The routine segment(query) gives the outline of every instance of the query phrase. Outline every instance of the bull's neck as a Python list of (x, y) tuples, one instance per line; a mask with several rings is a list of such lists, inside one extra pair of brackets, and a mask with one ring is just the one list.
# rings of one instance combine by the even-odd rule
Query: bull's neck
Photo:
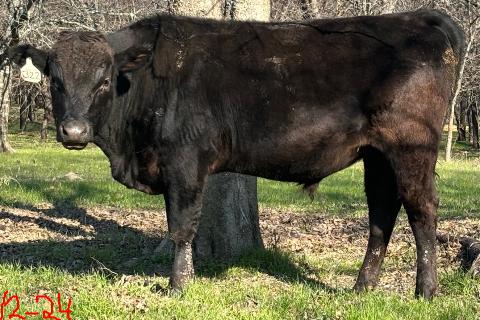
[[(118, 86), (112, 100), (112, 105), (102, 116), (100, 120), (101, 126), (97, 132), (94, 142), (99, 146), (109, 159), (113, 177), (125, 185), (139, 189), (137, 178), (141, 162), (140, 155), (145, 149), (154, 147), (156, 137), (159, 137), (168, 100), (166, 93), (167, 89), (163, 81), (167, 81), (154, 76), (151, 63), (142, 68), (127, 74), (119, 74), (116, 80), (122, 82), (121, 91)], [(151, 18), (111, 34), (107, 35), (107, 40), (116, 53), (135, 47), (141, 46), (155, 49), (155, 44), (161, 27), (159, 18)]]
[(112, 100), (112, 104), (108, 112), (101, 121), (102, 125), (95, 136), (95, 141), (109, 159), (113, 177), (128, 187), (135, 188), (146, 192), (145, 187), (138, 182), (138, 174), (141, 164), (138, 157), (144, 149), (153, 145), (155, 137), (163, 119), (162, 94), (154, 90), (157, 80), (150, 76), (151, 72), (146, 69), (132, 74), (129, 80), (130, 84), (129, 91), (121, 95), (115, 95)]
[[(122, 73), (117, 71), (115, 92), (114, 92), (110, 108), (103, 113), (100, 123), (101, 127), (96, 137), (96, 142), (106, 154), (108, 157), (122, 155), (126, 149), (135, 147), (134, 137), (132, 127), (135, 123), (136, 119), (145, 119), (149, 110), (154, 109), (155, 104), (153, 91), (155, 79), (153, 79), (151, 70), (149, 70), (149, 66), (146, 66), (139, 70), (128, 73)], [(153, 19), (148, 19), (107, 35), (106, 37), (109, 44), (117, 55), (132, 48), (146, 47), (153, 48), (158, 34), (158, 28), (159, 20)], [(139, 128), (146, 131), (149, 128)]]

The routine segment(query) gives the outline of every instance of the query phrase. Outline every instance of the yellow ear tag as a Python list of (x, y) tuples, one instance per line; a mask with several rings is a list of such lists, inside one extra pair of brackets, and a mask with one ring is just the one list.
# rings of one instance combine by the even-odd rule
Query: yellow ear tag
[(21, 78), (26, 81), (30, 82), (37, 83), (41, 81), (41, 72), (33, 65), (31, 57), (27, 57), (25, 65), (21, 68)]

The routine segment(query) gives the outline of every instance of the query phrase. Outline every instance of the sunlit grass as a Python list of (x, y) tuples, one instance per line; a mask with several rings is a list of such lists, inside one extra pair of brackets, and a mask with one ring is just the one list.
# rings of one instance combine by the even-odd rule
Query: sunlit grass
[[(351, 291), (351, 283), (337, 283), (333, 288), (309, 281), (303, 264), (321, 273), (355, 275), (361, 262), (346, 257), (340, 261), (297, 256), (273, 250), (246, 253), (233, 264), (225, 266), (217, 262), (200, 266), (197, 270), (197, 279), (189, 285), (181, 296), (170, 296), (152, 289), (167, 286), (167, 275), (154, 275), (155, 265), (164, 261), (142, 250), (132, 238), (136, 233), (100, 234), (96, 237), (112, 237), (113, 246), (90, 245), (74, 258), (90, 261), (93, 257), (110, 265), (122, 264), (124, 257), (140, 256), (143, 260), (136, 264), (143, 273), (130, 276), (97, 268), (77, 270), (52, 266), (48, 264), (30, 265), (7, 262), (0, 263), (0, 293), (6, 290), (19, 295), (22, 304), (20, 311), (40, 311), (46, 306), (35, 303), (34, 298), (39, 292), (55, 297), (59, 291), (65, 304), (68, 296), (73, 298), (73, 319), (325, 319), (476, 319), (480, 316), (480, 281), (460, 272), (440, 273), (441, 295), (430, 302), (413, 299), (413, 287), (405, 294), (379, 290), (359, 295)], [(53, 141), (40, 144), (36, 136), (15, 134), (10, 137), (16, 150), (15, 154), (0, 154), (0, 204), (6, 206), (37, 206), (41, 204), (53, 204), (57, 206), (112, 207), (131, 209), (157, 209), (164, 206), (162, 196), (150, 196), (125, 188), (111, 178), (108, 161), (98, 148), (90, 147), (80, 152), (67, 151)], [(313, 201), (295, 185), (259, 179), (259, 202), (262, 207), (342, 217), (366, 215), (367, 209), (363, 189), (363, 165), (359, 163), (322, 181)], [(478, 160), (470, 159), (446, 163), (440, 160), (437, 167), (437, 181), (441, 202), (439, 213), (443, 217), (480, 217), (480, 199), (479, 195), (480, 167)], [(37, 261), (68, 260), (76, 244), (54, 242), (30, 243), (25, 254), (35, 256)], [(81, 180), (70, 181), (64, 176), (71, 172), (77, 174)], [(10, 304), (5, 311), (12, 311)], [(396, 262), (390, 259), (386, 265)]]
[[(0, 195), (0, 204), (7, 205), (19, 204), (32, 205), (42, 203), (66, 204), (91, 207), (95, 206), (143, 209), (158, 209), (164, 206), (163, 197), (146, 195), (140, 192), (126, 188), (111, 177), (108, 160), (98, 148), (92, 146), (79, 152), (66, 150), (57, 143), (51, 141), (44, 143), (39, 142), (37, 137), (29, 135), (12, 135), (11, 140), (17, 151), (13, 154), (0, 154), (0, 186), (3, 186)], [(297, 184), (258, 179), (258, 197), (260, 206), (283, 209), (298, 212), (314, 212), (329, 215), (359, 216), (366, 213), (367, 209), (363, 186), (363, 167), (360, 161), (353, 166), (324, 179), (320, 184), (313, 202)], [(437, 183), (440, 199), (439, 215), (448, 217), (461, 216), (478, 217), (480, 213), (479, 181), (480, 175), (480, 160), (457, 160), (449, 163), (439, 160), (437, 167)], [(79, 176), (80, 180), (70, 181), (65, 176), (72, 172)]]
[[(73, 274), (46, 267), (26, 268), (18, 265), (0, 264), (0, 287), (19, 295), (22, 303), (20, 311), (41, 311), (43, 306), (34, 302), (34, 297), (40, 288), (41, 292), (55, 298), (59, 291), (65, 307), (68, 297), (72, 297), (72, 319), (286, 319), (476, 319), (480, 311), (480, 304), (477, 298), (480, 291), (480, 282), (461, 274), (453, 273), (441, 274), (440, 279), (443, 290), (442, 295), (430, 302), (414, 299), (412, 293), (407, 296), (381, 291), (375, 291), (359, 295), (342, 286), (335, 288), (325, 288), (300, 281), (281, 281), (268, 275), (268, 271), (276, 272), (272, 269), (259, 271), (251, 268), (232, 267), (215, 277), (199, 277), (189, 285), (181, 296), (171, 296), (155, 292), (152, 288), (155, 285), (166, 286), (168, 280), (164, 277), (150, 276), (137, 277), (125, 283), (120, 276), (109, 276), (96, 272), (84, 274)], [(247, 255), (242, 259), (258, 259), (258, 254)], [(298, 270), (281, 270), (285, 272), (298, 273), (299, 279), (302, 272)], [(274, 266), (279, 264), (266, 261), (264, 264)], [(275, 258), (263, 255), (263, 260), (270, 260)], [(6, 307), (7, 312), (12, 310)]]

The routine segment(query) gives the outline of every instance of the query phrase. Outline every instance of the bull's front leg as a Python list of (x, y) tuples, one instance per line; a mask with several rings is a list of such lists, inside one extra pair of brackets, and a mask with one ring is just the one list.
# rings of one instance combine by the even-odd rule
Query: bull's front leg
[(188, 281), (194, 276), (194, 272), (192, 252), (192, 242), (197, 230), (200, 218), (201, 212), (203, 194), (206, 176), (199, 178), (202, 174), (191, 168), (184, 170), (176, 169), (168, 179), (168, 184), (167, 191), (164, 195), (165, 199), (168, 225), (170, 237), (175, 242), (175, 254), (172, 272), (170, 278), (170, 288), (175, 291), (180, 291)]

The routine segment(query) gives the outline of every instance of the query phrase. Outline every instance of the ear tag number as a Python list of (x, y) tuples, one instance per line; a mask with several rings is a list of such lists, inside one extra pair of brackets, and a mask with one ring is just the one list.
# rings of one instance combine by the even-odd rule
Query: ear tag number
[(21, 68), (21, 78), (26, 81), (35, 83), (39, 83), (41, 80), (41, 72), (33, 65), (32, 60), (29, 56), (26, 60), (26, 64)]

